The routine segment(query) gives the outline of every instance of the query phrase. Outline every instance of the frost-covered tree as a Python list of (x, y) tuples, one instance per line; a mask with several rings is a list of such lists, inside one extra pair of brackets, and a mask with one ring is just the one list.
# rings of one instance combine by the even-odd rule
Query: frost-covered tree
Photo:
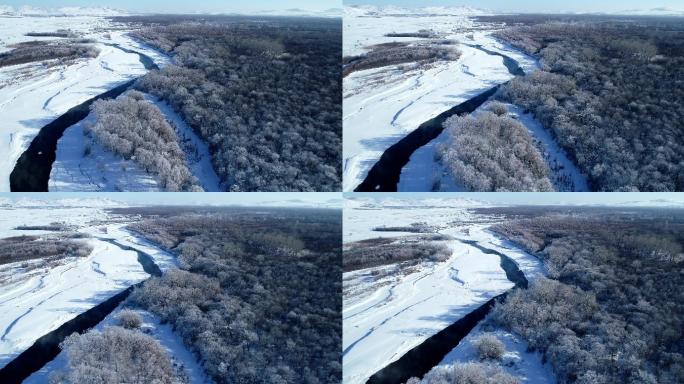
[(154, 384), (175, 384), (182, 383), (181, 379), (175, 376), (172, 364), (164, 348), (153, 338), (140, 332), (117, 327), (108, 327), (103, 331), (90, 331), (82, 335), (74, 334), (65, 339), (61, 346), (66, 352), (68, 359), (67, 367), (62, 371), (53, 375), (51, 382), (57, 384), (107, 383)]
[(485, 359), (500, 359), (505, 352), (505, 346), (494, 334), (486, 333), (479, 337), (474, 343), (475, 348), (480, 358)]
[(549, 178), (550, 171), (526, 129), (521, 123), (503, 113), (500, 104), (494, 104), (487, 110), (479, 112), (477, 116), (452, 116), (444, 124), (448, 139), (438, 147), (439, 160), (447, 169), (456, 181), (470, 191), (552, 191), (553, 187)]
[(145, 170), (157, 176), (165, 189), (169, 191), (194, 191), (201, 190), (197, 183), (197, 179), (192, 174), (188, 168), (185, 154), (180, 147), (175, 131), (158, 108), (153, 104), (145, 99), (142, 93), (135, 91), (130, 91), (113, 100), (98, 100), (91, 106), (91, 110), (95, 117), (95, 122), (85, 126), (84, 134), (91, 137), (107, 149), (121, 156), (125, 159), (134, 161)]

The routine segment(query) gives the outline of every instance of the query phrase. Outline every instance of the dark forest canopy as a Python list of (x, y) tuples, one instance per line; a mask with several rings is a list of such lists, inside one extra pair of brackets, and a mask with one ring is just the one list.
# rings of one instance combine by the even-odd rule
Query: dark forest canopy
[(215, 16), (181, 16), (138, 17), (118, 19), (143, 25), (132, 36), (172, 56), (174, 63), (161, 70), (151, 72), (138, 81), (137, 86), (140, 90), (153, 94), (167, 101), (210, 146), (213, 164), (224, 188), (233, 191), (333, 191), (340, 190), (342, 117), (341, 108), (341, 21), (336, 19), (223, 17)]
[(575, 210), (540, 213), (541, 208), (515, 208), (502, 213), (515, 215), (520, 218), (495, 226), (494, 230), (542, 259), (548, 272), (548, 278), (539, 279), (527, 290), (516, 290), (501, 304), (497, 305), (493, 314), (494, 320), (523, 337), (533, 349), (540, 351), (551, 364), (560, 383), (672, 383), (684, 381), (683, 319), (684, 315), (683, 276), (681, 272), (684, 265), (684, 210)]
[[(684, 191), (684, 107), (684, 93), (682, 83), (684, 76), (684, 22), (679, 18), (635, 18), (629, 22), (612, 20), (597, 22), (539, 22), (545, 18), (520, 17), (521, 25), (498, 32), (496, 36), (539, 58), (542, 69), (528, 76), (514, 79), (501, 92), (503, 98), (533, 112), (543, 125), (551, 130), (560, 144), (588, 176), (593, 189), (600, 191)], [(503, 18), (515, 26), (517, 17)]]

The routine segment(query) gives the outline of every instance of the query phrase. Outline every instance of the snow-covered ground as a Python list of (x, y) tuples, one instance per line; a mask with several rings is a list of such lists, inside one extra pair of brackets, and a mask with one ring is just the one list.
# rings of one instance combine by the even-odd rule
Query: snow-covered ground
[[(120, 156), (109, 151), (92, 139), (84, 136), (84, 126), (94, 123), (95, 117), (92, 113), (87, 118), (68, 128), (58, 142), (55, 162), (53, 164), (49, 182), (49, 190), (53, 192), (78, 191), (100, 192), (105, 191), (120, 191), (135, 192), (164, 190), (156, 176), (147, 172), (132, 160), (127, 160)], [(146, 99), (157, 106), (176, 131), (180, 146), (186, 155), (188, 168), (197, 178), (201, 187), (208, 192), (221, 191), (219, 179), (212, 166), (210, 153), (207, 145), (168, 104), (151, 95), (146, 95)]]
[(541, 355), (536, 352), (532, 352), (528, 351), (528, 344), (518, 336), (502, 329), (488, 329), (485, 331), (481, 325), (478, 325), (460, 342), (458, 346), (446, 355), (439, 365), (449, 365), (460, 363), (479, 362), (480, 360), (475, 348), (474, 342), (485, 333), (494, 334), (504, 345), (506, 351), (499, 363), (493, 362), (506, 372), (518, 378), (523, 384), (552, 384), (556, 382), (552, 369), (548, 364), (543, 364)]
[(107, 223), (110, 214), (99, 208), (56, 208), (46, 209), (1, 207), (0, 212), (0, 236), (6, 237), (24, 234), (41, 234), (36, 231), (15, 231), (12, 227), (25, 224), (33, 225), (63, 222), (78, 227), (78, 231), (92, 234), (93, 238), (81, 240), (93, 245), (93, 252), (87, 257), (74, 257), (66, 258), (55, 264), (43, 264), (38, 261), (20, 262), (0, 265), (0, 367), (5, 365), (21, 352), (33, 344), (36, 339), (57, 328), (62, 324), (128, 287), (149, 277), (138, 260), (138, 253), (121, 248), (102, 239), (113, 239), (125, 246), (129, 246), (149, 254), (163, 271), (176, 264), (173, 255), (160, 249), (124, 230), (120, 215), (116, 223)]
[(475, 24), (469, 17), (472, 13), (445, 15), (443, 11), (432, 14), (428, 12), (417, 15), (396, 15), (386, 11), (370, 18), (367, 11), (359, 13), (357, 8), (347, 7), (344, 22), (344, 57), (362, 54), (372, 45), (394, 41), (416, 41), (425, 39), (384, 37), (389, 32), (415, 32), (425, 29), (435, 31), (441, 38), (459, 41), (457, 48), (463, 52), (458, 61), (440, 61), (428, 66), (414, 67), (407, 65), (386, 67), (354, 72), (343, 80), (344, 140), (344, 191), (351, 191), (362, 182), (367, 173), (385, 150), (426, 121), (498, 84), (508, 81), (513, 77), (505, 66), (501, 56), (489, 54), (470, 45), (480, 45), (484, 48), (504, 54), (518, 61), (522, 69), (527, 72), (537, 67), (535, 60), (495, 40), (491, 35), (492, 31)]
[(114, 44), (146, 54), (161, 66), (169, 62), (168, 58), (147, 46), (139, 43), (126, 36), (125, 31), (112, 29), (121, 26), (102, 17), (76, 16), (72, 17), (2, 17), (0, 24), (0, 52), (10, 50), (10, 45), (24, 41), (57, 39), (52, 38), (24, 36), (29, 32), (50, 32), (59, 29), (69, 29), (82, 34), (84, 38), (94, 39), (100, 52), (95, 59), (80, 59), (69, 65), (56, 65), (49, 67), (40, 62), (17, 65), (0, 68), (0, 120), (4, 123), (0, 129), (0, 153), (5, 154), (0, 161), (0, 191), (9, 191), (9, 176), (17, 160), (43, 126), (73, 107), (120, 84), (143, 75), (146, 71), (137, 54), (129, 53), (109, 44)]
[[(137, 309), (135, 311), (143, 318), (143, 323), (140, 329), (148, 335), (152, 337), (160, 343), (162, 347), (166, 350), (174, 365), (179, 367), (189, 380), (188, 384), (207, 384), (212, 382), (206, 375), (203, 369), (189, 350), (184, 345), (180, 336), (173, 332), (172, 327), (168, 324), (161, 324), (158, 318), (151, 313), (147, 311)], [(56, 358), (47, 364), (41, 369), (30, 376), (22, 383), (27, 384), (41, 384), (49, 382), (51, 374), (57, 371), (65, 369), (68, 362), (68, 357), (65, 352), (61, 352)], [(96, 326), (95, 330), (102, 332), (106, 327), (120, 325), (117, 318), (122, 308), (121, 305), (106, 317), (103, 321)]]
[(500, 266), (500, 256), (485, 253), (458, 240), (474, 240), (484, 247), (496, 250), (512, 258), (530, 281), (545, 273), (539, 260), (495, 236), (486, 228), (501, 220), (494, 216), (479, 215), (466, 211), (478, 203), (466, 200), (432, 199), (407, 205), (398, 205), (399, 201), (388, 200), (375, 202), (357, 199), (346, 202), (344, 214), (344, 241), (348, 242), (383, 236), (402, 236), (408, 233), (373, 232), (372, 228), (390, 223), (393, 227), (422, 222), (439, 227), (439, 232), (456, 238), (447, 242), (453, 253), (447, 261), (438, 263), (424, 262), (408, 273), (381, 273), (374, 277), (374, 272), (388, 272), (393, 266), (385, 266), (344, 273), (343, 280), (344, 293), (343, 310), (343, 383), (363, 383), (374, 373), (399, 358), (406, 352), (495, 296), (513, 287)]
[[(62, 137), (58, 141), (55, 161), (52, 167), (48, 187), (50, 192), (91, 192), (114, 191), (141, 192), (151, 192), (163, 190), (158, 181), (153, 174), (148, 173), (132, 160), (127, 160), (122, 157), (107, 150), (93, 139), (85, 137), (84, 130), (85, 124), (94, 124), (95, 116), (91, 113), (88, 117), (66, 129)], [(88, 152), (86, 156), (86, 147)]]

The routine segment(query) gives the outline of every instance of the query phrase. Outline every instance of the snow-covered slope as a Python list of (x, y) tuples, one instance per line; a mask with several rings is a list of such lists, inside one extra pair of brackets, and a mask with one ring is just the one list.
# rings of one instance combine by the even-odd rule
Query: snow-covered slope
[(104, 240), (115, 240), (118, 244), (136, 249), (149, 254), (162, 271), (176, 265), (175, 256), (123, 229), (124, 223), (100, 224), (108, 220), (109, 214), (97, 207), (82, 208), (62, 207), (43, 208), (38, 210), (33, 206), (29, 208), (0, 208), (0, 238), (22, 235), (41, 235), (49, 231), (13, 230), (15, 226), (25, 224), (31, 225), (46, 224), (57, 221), (76, 226), (80, 232), (91, 234), (92, 238), (80, 240), (93, 245), (93, 250), (88, 257), (68, 257), (57, 262), (43, 263), (38, 261), (20, 262), (0, 265), (0, 367), (5, 365), (40, 337), (113, 295), (149, 277), (138, 260), (138, 255), (135, 251), (125, 250)]
[[(455, 47), (463, 53), (457, 61), (439, 61), (431, 65), (414, 68), (409, 65), (386, 67), (355, 72), (344, 78), (343, 85), (344, 135), (343, 142), (344, 191), (351, 191), (362, 182), (368, 171), (377, 161), (385, 150), (426, 121), (494, 86), (509, 80), (513, 77), (504, 64), (501, 56), (489, 54), (472, 46), (479, 45), (489, 50), (502, 53), (516, 60), (525, 71), (534, 70), (537, 66), (536, 60), (502, 44), (491, 37), (491, 32), (476, 24), (469, 16), (468, 12), (449, 14), (404, 14), (400, 17), (383, 13), (373, 17), (366, 17), (377, 8), (346, 8), (344, 23), (344, 56), (362, 55), (372, 45), (396, 41), (414, 41), (422, 39), (385, 37), (390, 32), (415, 32), (421, 30), (432, 30), (442, 38), (460, 42)], [(432, 176), (428, 170), (421, 175)]]
[(393, 16), (397, 17), (414, 16), (434, 17), (435, 16), (464, 16), (485, 15), (492, 14), (492, 11), (474, 7), (466, 6), (438, 6), (416, 7), (384, 6), (362, 5), (353, 5), (349, 6), (345, 6), (344, 11), (345, 17), (374, 17)]
[(81, 59), (69, 65), (46, 66), (39, 62), (0, 68), (0, 121), (4, 122), (0, 130), (0, 152), (4, 154), (0, 160), (0, 191), (9, 191), (9, 176), (17, 160), (43, 126), (73, 107), (118, 85), (147, 73), (137, 54), (129, 53), (109, 44), (115, 44), (147, 54), (159, 65), (164, 66), (169, 60), (155, 50), (140, 44), (127, 37), (124, 30), (109, 30), (115, 26), (109, 21), (100, 17), (36, 17), (4, 18), (0, 26), (0, 51), (7, 50), (11, 44), (37, 39), (25, 36), (27, 32), (67, 29), (80, 33), (83, 37), (97, 40), (96, 46), (101, 52), (94, 59)]
[(286, 9), (278, 9), (257, 11), (253, 13), (258, 15), (269, 16), (279, 16), (302, 17), (314, 17), (333, 18), (337, 18), (342, 17), (343, 11), (341, 8), (331, 8), (324, 10), (315, 10), (296, 8), (290, 8)]
[(77, 7), (79, 6), (68, 7), (48, 8), (44, 7), (22, 6), (17, 8), (6, 5), (0, 5), (0, 16), (55, 16), (59, 17), (72, 16), (119, 16), (126, 15), (129, 13), (122, 10), (105, 7)]
[(459, 240), (475, 241), (482, 246), (505, 254), (517, 263), (520, 269), (531, 282), (545, 272), (540, 261), (487, 231), (487, 227), (497, 222), (498, 218), (475, 214), (462, 207), (475, 206), (472, 201), (455, 201), (449, 206), (448, 199), (427, 201), (415, 200), (408, 206), (395, 206), (399, 201), (377, 201), (357, 199), (345, 208), (344, 223), (344, 241), (348, 242), (383, 236), (407, 236), (405, 232), (375, 232), (371, 229), (391, 221), (392, 225), (401, 226), (422, 221), (439, 228), (439, 232), (454, 237), (446, 243), (452, 250), (452, 255), (447, 261), (438, 263), (424, 262), (414, 267), (408, 273), (392, 272), (393, 266), (385, 266), (344, 273), (343, 280), (344, 293), (343, 310), (343, 380), (345, 384), (365, 382), (372, 374), (399, 358), (406, 352), (495, 296), (513, 287), (500, 265), (500, 256), (486, 253)]

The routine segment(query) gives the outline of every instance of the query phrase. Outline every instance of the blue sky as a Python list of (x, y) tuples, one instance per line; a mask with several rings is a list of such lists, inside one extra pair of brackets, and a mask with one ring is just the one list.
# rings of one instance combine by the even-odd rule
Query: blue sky
[(684, 0), (658, 0), (645, 2), (641, 0), (579, 0), (567, 1), (521, 0), (512, 1), (508, 0), (393, 0), (344, 0), (345, 5), (361, 4), (378, 5), (393, 5), (410, 7), (421, 6), (444, 6), (465, 5), (499, 11), (534, 12), (552, 11), (593, 12), (605, 12), (638, 9), (642, 10), (663, 7), (667, 7), (675, 9), (684, 9)]
[(115, 192), (73, 193), (66, 193), (52, 192), (50, 193), (0, 193), (0, 199), (7, 198), (13, 200), (28, 198), (32, 199), (47, 200), (80, 198), (85, 199), (108, 199), (136, 204), (155, 205), (196, 205), (200, 204), (217, 205), (258, 205), (277, 201), (302, 200), (313, 203), (312, 206), (332, 200), (341, 199), (341, 193), (271, 193), (267, 192), (251, 193), (153, 193), (135, 192), (119, 193)]
[(345, 194), (345, 196), (380, 198), (409, 199), (454, 198), (465, 198), (495, 203), (528, 204), (550, 204), (554, 205), (563, 203), (576, 204), (599, 204), (634, 202), (644, 202), (658, 200), (676, 201), (684, 206), (684, 193), (649, 193), (645, 192), (631, 193), (589, 193), (567, 192), (550, 193), (546, 192), (538, 193), (508, 193), (504, 192), (490, 193), (428, 193), (363, 193)]
[(250, 1), (210, 0), (191, 1), (175, 0), (63, 0), (59, 1), (37, 0), (0, 0), (0, 4), (16, 7), (27, 5), (36, 7), (53, 8), (72, 6), (95, 7), (107, 7), (125, 10), (143, 12), (178, 13), (213, 12), (242, 12), (268, 10), (277, 10), (293, 8), (300, 8), (310, 10), (325, 10), (331, 8), (342, 8), (342, 0), (254, 0)]

